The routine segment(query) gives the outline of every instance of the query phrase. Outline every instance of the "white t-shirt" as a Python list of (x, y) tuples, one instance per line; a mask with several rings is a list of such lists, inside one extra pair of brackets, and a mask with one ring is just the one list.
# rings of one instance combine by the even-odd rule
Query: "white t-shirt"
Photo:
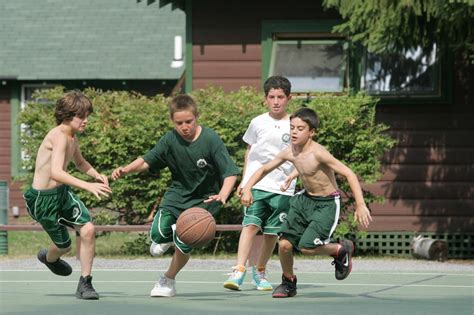
[[(267, 112), (252, 119), (243, 137), (244, 141), (251, 146), (247, 159), (247, 163), (241, 186), (243, 187), (256, 170), (258, 170), (264, 164), (272, 160), (281, 151), (290, 145), (290, 127), (289, 118), (278, 120), (271, 117)], [(293, 195), (296, 183), (296, 178), (291, 184), (289, 188), (284, 192), (280, 191), (280, 186), (283, 185), (285, 179), (294, 169), (293, 163), (285, 162), (266, 176), (256, 184), (253, 188), (274, 193), (289, 195)]]

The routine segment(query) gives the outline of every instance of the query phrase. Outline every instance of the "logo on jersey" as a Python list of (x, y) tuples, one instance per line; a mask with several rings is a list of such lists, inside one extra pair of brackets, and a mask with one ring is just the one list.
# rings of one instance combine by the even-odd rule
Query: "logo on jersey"
[(80, 212), (78, 207), (74, 207), (73, 210), (73, 216), (74, 218), (78, 217)]
[(284, 222), (286, 220), (287, 214), (285, 213), (281, 213), (279, 216), (279, 218), (280, 222)]
[(196, 164), (199, 168), (203, 168), (207, 166), (207, 163), (205, 159), (199, 159)]
[(289, 143), (290, 139), (290, 134), (288, 133), (284, 133), (281, 138), (281, 140), (285, 143)]

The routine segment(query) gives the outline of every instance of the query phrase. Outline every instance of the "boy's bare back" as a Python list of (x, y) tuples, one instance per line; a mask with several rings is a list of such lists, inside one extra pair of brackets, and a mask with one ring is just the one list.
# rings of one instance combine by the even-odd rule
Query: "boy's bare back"
[(74, 157), (74, 155), (78, 148), (77, 138), (73, 135), (68, 135), (61, 125), (50, 130), (43, 140), (43, 141), (38, 150), (35, 166), (35, 172), (32, 187), (38, 190), (52, 189), (61, 185), (62, 183), (55, 181), (52, 177), (53, 150), (59, 150), (59, 154), (63, 156), (62, 168), (65, 172), (69, 163)]

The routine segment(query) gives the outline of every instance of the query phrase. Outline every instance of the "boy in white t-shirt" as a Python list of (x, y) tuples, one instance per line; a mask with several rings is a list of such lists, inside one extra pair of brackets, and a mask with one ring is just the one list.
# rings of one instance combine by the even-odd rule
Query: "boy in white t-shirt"
[[(290, 162), (283, 164), (265, 177), (253, 187), (252, 192), (254, 202), (250, 207), (246, 208), (243, 223), (243, 227), (239, 241), (237, 263), (223, 287), (233, 290), (240, 290), (246, 274), (246, 263), (256, 234), (261, 230), (264, 236), (261, 250), (256, 267), (252, 265), (252, 282), (258, 290), (271, 291), (273, 286), (268, 282), (265, 272), (266, 265), (275, 247), (279, 230), (289, 208), (289, 199), (294, 193), (297, 173)], [(290, 143), (290, 129), (289, 116), (286, 111), (287, 105), (291, 98), (291, 84), (287, 78), (279, 76), (272, 76), (264, 82), (265, 102), (269, 111), (252, 119), (243, 139), (248, 145), (245, 155), (243, 178), (237, 192), (240, 196), (242, 188), (255, 171), (271, 160), (282, 150), (288, 147)]]

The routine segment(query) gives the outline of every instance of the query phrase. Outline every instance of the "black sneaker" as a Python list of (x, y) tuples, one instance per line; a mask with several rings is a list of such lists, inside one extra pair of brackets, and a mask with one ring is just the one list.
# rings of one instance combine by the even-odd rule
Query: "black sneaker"
[(297, 282), (296, 275), (295, 277), (294, 275), (292, 280), (287, 278), (283, 275), (282, 276), (282, 283), (273, 290), (272, 297), (275, 298), (282, 298), (293, 297), (297, 294), (297, 290), (296, 286)]
[(354, 251), (354, 246), (352, 242), (353, 241), (345, 240), (339, 243), (343, 246), (339, 250), (338, 254), (334, 257), (334, 261), (332, 263), (335, 267), (335, 276), (337, 280), (342, 280), (348, 277), (351, 271), (352, 267), (352, 255)]
[(98, 294), (93, 287), (91, 281), (92, 281), (92, 277), (91, 276), (87, 276), (85, 277), (81, 276), (78, 285), (77, 290), (75, 296), (79, 299), (95, 300), (99, 299), (99, 295)]
[(38, 260), (47, 266), (54, 274), (62, 276), (67, 276), (71, 274), (72, 273), (72, 269), (70, 265), (65, 261), (61, 259), (59, 259), (55, 262), (48, 262), (46, 258), (47, 256), (47, 249), (42, 249), (38, 252), (37, 256)]

